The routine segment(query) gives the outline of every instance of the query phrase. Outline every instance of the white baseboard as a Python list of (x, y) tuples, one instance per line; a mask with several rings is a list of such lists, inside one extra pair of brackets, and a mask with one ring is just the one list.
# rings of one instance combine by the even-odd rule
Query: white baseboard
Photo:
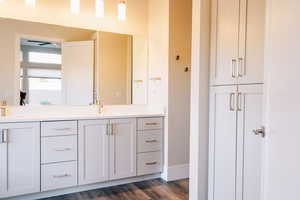
[(165, 168), (164, 172), (161, 177), (163, 179), (166, 181), (173, 181), (183, 179), (189, 178), (189, 164), (183, 164), (179, 165), (169, 166), (166, 170)]

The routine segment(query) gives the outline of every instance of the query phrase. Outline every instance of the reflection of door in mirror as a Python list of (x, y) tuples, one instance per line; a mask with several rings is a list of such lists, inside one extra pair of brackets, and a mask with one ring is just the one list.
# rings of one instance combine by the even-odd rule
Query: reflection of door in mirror
[(43, 105), (58, 104), (62, 104), (62, 80), (61, 73), (62, 67), (61, 44), (59, 43), (35, 40), (22, 39), (20, 43), (21, 45), (21, 65), (20, 74), (20, 105), (26, 105), (24, 104), (35, 105)]
[(105, 32), (100, 32), (98, 41), (100, 49), (99, 62), (99, 78), (99, 91), (100, 99), (104, 104), (117, 105), (124, 105), (132, 103), (132, 36), (128, 35)]

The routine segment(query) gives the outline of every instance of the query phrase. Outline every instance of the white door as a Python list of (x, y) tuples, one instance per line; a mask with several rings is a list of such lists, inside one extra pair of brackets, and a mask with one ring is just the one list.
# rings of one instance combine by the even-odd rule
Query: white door
[(40, 191), (40, 123), (10, 123), (8, 124), (0, 124), (1, 137), (0, 150), (0, 198), (38, 192)]
[(110, 180), (119, 179), (136, 176), (136, 123), (136, 119), (115, 119), (110, 121), (112, 128), (112, 132), (109, 139), (110, 151), (109, 159), (110, 157), (109, 178)]
[(266, 200), (300, 200), (300, 194), (299, 184), (300, 176), (300, 159), (299, 155), (300, 149), (300, 135), (299, 131), (300, 123), (300, 95), (299, 90), (300, 80), (299, 76), (300, 72), (300, 59), (299, 55), (300, 49), (300, 23), (299, 25), (300, 14), (299, 9), (300, 5), (300, 1), (296, 0), (271, 0), (267, 5), (268, 14), (267, 19), (267, 42), (265, 71), (266, 75), (266, 121), (265, 121), (267, 129), (266, 135), (267, 163), (266, 169), (267, 174), (266, 181)]
[(238, 156), (237, 163), (237, 200), (262, 200), (262, 173), (263, 146), (264, 138), (260, 135), (255, 135), (254, 130), (262, 129), (262, 117), (263, 85), (246, 85), (242, 86), (238, 86), (238, 123), (237, 150), (238, 148), (237, 155)]
[(109, 171), (108, 170), (109, 163), (108, 154), (109, 156), (108, 149), (109, 149), (108, 144), (108, 138), (109, 140), (108, 131), (108, 126), (109, 120), (84, 120), (79, 122), (79, 184), (88, 184), (106, 181), (108, 178)]
[(94, 77), (93, 73), (94, 69), (94, 41), (82, 41), (78, 42), (64, 42), (62, 45), (62, 79), (63, 95), (64, 103), (70, 105), (87, 105), (93, 103), (93, 81)]
[(236, 83), (238, 58), (238, 49), (239, 27), (239, 0), (212, 0), (212, 38), (211, 75), (212, 85), (217, 85), (232, 84)]
[(237, 108), (236, 104), (237, 90), (237, 86), (221, 86), (211, 88), (210, 109), (210, 116), (209, 161), (209, 200), (235, 200), (236, 190), (236, 162), (237, 128)]
[(264, 59), (264, 47), (265, 25), (265, 8), (266, 0), (240, 0), (240, 29), (239, 44), (238, 69), (238, 81), (240, 84), (259, 83), (263, 83)]

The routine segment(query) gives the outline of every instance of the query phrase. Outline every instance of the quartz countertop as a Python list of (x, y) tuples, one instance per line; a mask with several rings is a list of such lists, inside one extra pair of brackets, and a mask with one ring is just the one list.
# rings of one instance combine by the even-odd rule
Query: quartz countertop
[(75, 120), (103, 119), (127, 118), (144, 117), (163, 117), (165, 114), (163, 107), (159, 106), (137, 105), (122, 105), (118, 106), (104, 106), (101, 113), (99, 113), (99, 106), (36, 106), (14, 107), (8, 107), (8, 115), (4, 117), (0, 117), (0, 123), (26, 122), (43, 121), (52, 121)]

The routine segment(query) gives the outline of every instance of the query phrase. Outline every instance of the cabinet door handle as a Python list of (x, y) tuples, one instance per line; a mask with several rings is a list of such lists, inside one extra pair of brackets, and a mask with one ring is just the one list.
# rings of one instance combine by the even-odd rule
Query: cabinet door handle
[(149, 166), (158, 164), (158, 162), (149, 162), (151, 163), (147, 163), (145, 164)]
[(56, 128), (53, 130), (58, 131), (71, 131), (73, 129), (71, 128)]
[(152, 123), (146, 123), (147, 126), (151, 126), (158, 125), (158, 123), (154, 123), (156, 122)]
[(1, 130), (0, 135), (0, 144), (3, 144), (4, 142), (4, 137), (3, 130)]
[(236, 70), (237, 60), (236, 59), (232, 59), (231, 61), (232, 73), (231, 74), (232, 78), (236, 78)]
[(242, 93), (239, 92), (238, 95), (237, 100), (237, 104), (238, 108), (237, 109), (238, 111), (242, 111)]
[(157, 143), (159, 141), (157, 140), (147, 140), (144, 142), (149, 143)]
[(230, 93), (230, 97), (229, 102), (230, 111), (235, 111), (235, 93)]
[(244, 73), (244, 61), (243, 63), (244, 59), (242, 58), (238, 58), (238, 77), (243, 77)]
[(53, 178), (64, 178), (72, 176), (69, 174), (62, 174), (60, 175), (53, 175)]
[(116, 130), (117, 132), (116, 128), (116, 124), (111, 124), (111, 135), (115, 135), (117, 133)]
[(0, 144), (1, 143), (8, 143), (8, 129), (2, 129), (1, 134)]
[(73, 149), (69, 148), (60, 148), (62, 149), (56, 148), (58, 149), (54, 149), (54, 151), (61, 152), (67, 151), (71, 151)]

